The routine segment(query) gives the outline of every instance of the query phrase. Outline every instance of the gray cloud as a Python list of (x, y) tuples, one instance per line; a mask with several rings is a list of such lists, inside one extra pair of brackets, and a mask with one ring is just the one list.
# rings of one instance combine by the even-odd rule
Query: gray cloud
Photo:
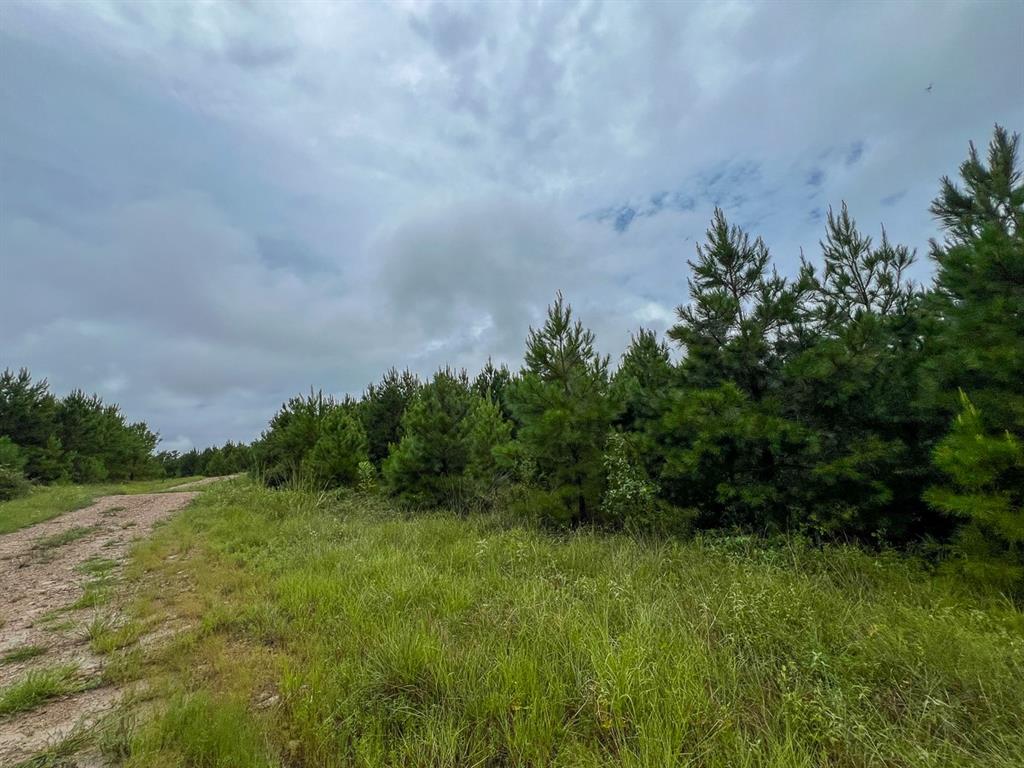
[(935, 229), (926, 208), (941, 175), (954, 172), (970, 138), (984, 143), (995, 120), (1020, 130), (1024, 121), (1019, 68), (1013, 68), (1024, 11), (1014, 4), (905, 3), (863, 7), (777, 3), (320, 4), (9, 3), (0, 20), (0, 365), (28, 365), (62, 391), (81, 385), (122, 403), (132, 416), (147, 419), (174, 446), (253, 437), (285, 396), (312, 386), (357, 393), (389, 365), (407, 363), (425, 374), (443, 361), (476, 369), (489, 354), (514, 363), (521, 359), (523, 338), (557, 288), (565, 291), (606, 351), (617, 353), (640, 323), (664, 329), (686, 296), (684, 261), (702, 237), (714, 204), (767, 240), (783, 271), (794, 269), (801, 246), (814, 255), (825, 209), (845, 199), (866, 229), (921, 248)]

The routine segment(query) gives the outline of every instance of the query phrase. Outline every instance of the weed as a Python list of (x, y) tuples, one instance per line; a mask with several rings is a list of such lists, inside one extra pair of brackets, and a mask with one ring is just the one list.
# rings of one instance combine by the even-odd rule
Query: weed
[(98, 654), (104, 655), (123, 648), (133, 643), (138, 639), (140, 632), (138, 625), (131, 623), (116, 625), (109, 619), (98, 614), (86, 627), (86, 636), (93, 651)]
[(93, 738), (87, 730), (76, 730), (56, 743), (30, 758), (17, 764), (11, 768), (68, 768), (75, 763), (69, 763), (66, 759), (80, 752), (91, 744)]
[(84, 690), (85, 686), (78, 677), (76, 664), (51, 667), (30, 671), (18, 681), (0, 690), (0, 717), (33, 709), (48, 700), (66, 694)]
[(33, 545), (32, 549), (37, 551), (41, 550), (45, 551), (69, 544), (85, 537), (96, 531), (100, 527), (97, 525), (90, 526), (76, 526), (54, 534), (38, 539)]
[(25, 645), (6, 652), (0, 659), (0, 664), (11, 664), (29, 660), (46, 653), (47, 649), (45, 647), (37, 645)]

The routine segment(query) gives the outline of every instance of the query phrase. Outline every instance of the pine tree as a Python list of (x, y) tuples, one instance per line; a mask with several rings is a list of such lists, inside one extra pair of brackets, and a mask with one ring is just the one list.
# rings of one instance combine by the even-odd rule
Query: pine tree
[(368, 440), (361, 423), (350, 407), (338, 406), (326, 415), (320, 426), (319, 438), (302, 462), (302, 474), (318, 487), (330, 488), (354, 484), (358, 478), (359, 463), (367, 461)]
[(506, 450), (512, 439), (512, 425), (503, 415), (497, 402), (486, 397), (475, 396), (469, 410), (464, 425), (468, 454), (466, 469), (466, 475), (479, 492), (485, 492), (494, 487), (505, 469), (502, 452)]
[(513, 380), (513, 376), (506, 365), (495, 366), (489, 357), (484, 366), (475, 378), (472, 385), (473, 392), (479, 396), (487, 398), (496, 403), (501, 410), (502, 416), (506, 419), (511, 419), (511, 410), (508, 404), (508, 390)]
[(400, 372), (394, 366), (384, 374), (380, 383), (369, 385), (358, 408), (358, 413), (367, 435), (370, 460), (378, 467), (387, 456), (391, 445), (398, 443), (402, 435), (401, 426), (404, 413), (418, 391), (421, 385), (417, 377), (408, 370)]
[(713, 387), (731, 380), (756, 400), (764, 396), (773, 385), (783, 356), (799, 318), (801, 305), (809, 288), (805, 275), (791, 285), (773, 270), (769, 271), (769, 250), (760, 237), (752, 241), (739, 227), (729, 225), (722, 210), (716, 208), (705, 245), (697, 245), (698, 261), (687, 261), (693, 274), (689, 280), (690, 305), (677, 308), (679, 322), (668, 331), (668, 336), (683, 346), (687, 353), (683, 368), (689, 384), (701, 387)]
[(962, 408), (949, 435), (936, 447), (935, 464), (953, 481), (953, 487), (936, 486), (928, 490), (925, 497), (935, 508), (964, 520), (966, 524), (957, 537), (957, 546), (966, 572), (978, 579), (1014, 591), (1024, 591), (1024, 446), (1019, 438), (1007, 430), (998, 435), (989, 433), (979, 412), (965, 394), (960, 392)]
[(901, 539), (936, 531), (922, 527), (929, 516), (919, 498), (928, 478), (929, 432), (916, 405), (919, 369), (923, 353), (917, 316), (920, 293), (905, 275), (915, 259), (912, 250), (890, 242), (884, 230), (878, 245), (860, 231), (844, 203), (839, 214), (829, 209), (825, 238), (821, 243), (824, 267), (820, 276), (805, 262), (802, 271), (809, 286), (800, 315), (799, 342), (783, 367), (781, 413), (806, 427), (808, 443), (799, 458), (809, 469), (801, 485), (806, 492), (801, 502), (807, 525), (822, 533)]
[(468, 379), (464, 372), (458, 374), (446, 368), (438, 371), (429, 383), (423, 386), (405, 412), (401, 424), (402, 438), (392, 449), (383, 466), (383, 474), (389, 490), (404, 503), (414, 506), (435, 506), (451, 500), (453, 489), (461, 481), (469, 459), (469, 450), (464, 424), (471, 402)]
[(608, 358), (594, 351), (594, 334), (573, 318), (571, 309), (560, 292), (549, 308), (545, 324), (539, 329), (530, 329), (527, 344), (525, 370), (512, 389), (510, 399), (512, 411), (520, 425), (518, 441), (524, 452), (535, 465), (540, 483), (560, 500), (556, 524), (597, 521), (603, 482), (602, 451), (611, 418), (611, 407), (607, 398), (608, 376)]
[(989, 147), (987, 167), (981, 160), (973, 144), (960, 172), (964, 189), (944, 177), (941, 192), (930, 208), (947, 229), (944, 243), (933, 241), (931, 255), (936, 264), (935, 290), (929, 304), (936, 322), (933, 329), (935, 353), (930, 363), (930, 393), (937, 406), (950, 415), (956, 405), (954, 397), (959, 388), (965, 391), (978, 408), (989, 429), (1011, 429), (1020, 437), (1024, 432), (1024, 296), (1024, 196), (1019, 157), (1019, 136), (997, 126)]
[[(339, 407), (334, 399), (322, 393), (310, 391), (309, 395), (293, 397), (282, 406), (253, 448), (254, 464), (266, 483), (272, 487), (302, 480), (301, 467), (307, 453), (316, 445), (321, 433), (321, 427), (327, 415)], [(195, 472), (204, 472), (211, 458), (199, 456), (196, 462)]]

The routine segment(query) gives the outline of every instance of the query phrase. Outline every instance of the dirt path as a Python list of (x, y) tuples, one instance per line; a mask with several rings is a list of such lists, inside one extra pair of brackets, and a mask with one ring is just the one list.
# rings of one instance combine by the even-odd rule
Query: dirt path
[[(76, 727), (87, 725), (114, 705), (125, 691), (104, 681), (103, 671), (106, 658), (91, 651), (87, 629), (97, 621), (116, 627), (119, 620), (113, 607), (103, 602), (122, 567), (132, 542), (149, 534), (155, 524), (188, 504), (198, 494), (197, 490), (155, 494), (106, 496), (87, 507), (0, 537), (0, 661), (0, 690), (23, 679), (31, 672), (72, 664), (70, 686), (82, 690), (55, 698), (28, 711), (0, 716), (0, 766), (14, 765), (71, 734)], [(38, 654), (22, 660), (9, 660), (11, 654)]]

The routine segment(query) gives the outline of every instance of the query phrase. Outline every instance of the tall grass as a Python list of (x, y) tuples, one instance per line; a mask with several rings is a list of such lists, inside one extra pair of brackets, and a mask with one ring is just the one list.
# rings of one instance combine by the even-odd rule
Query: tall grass
[[(814, 766), (1020, 766), (1024, 747), (1024, 618), (1014, 607), (936, 578), (919, 561), (844, 547), (813, 548), (797, 540), (769, 545), (742, 538), (661, 542), (584, 532), (557, 537), (516, 524), (496, 514), (465, 518), (443, 513), (405, 518), (374, 499), (352, 497), (332, 500), (238, 483), (212, 489), (139, 551), (134, 576), (149, 572), (148, 610), (191, 615), (199, 628), (164, 657), (157, 672), (170, 703), (166, 713), (138, 733), (130, 744), (131, 764), (249, 765)], [(180, 555), (189, 557), (190, 589), (171, 598), (163, 584), (183, 567)], [(230, 757), (240, 734), (254, 734), (237, 760)]]

